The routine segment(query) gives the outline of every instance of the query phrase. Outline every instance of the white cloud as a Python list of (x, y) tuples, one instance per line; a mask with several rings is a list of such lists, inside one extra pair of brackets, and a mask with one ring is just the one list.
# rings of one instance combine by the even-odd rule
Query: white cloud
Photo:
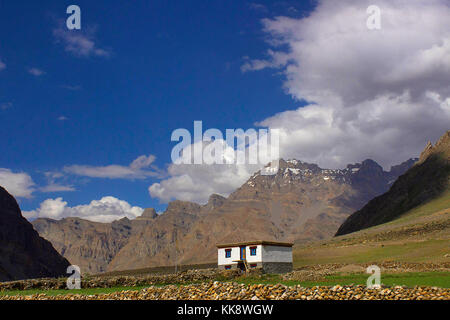
[(3, 62), (2, 61), (0, 58), (0, 71), (6, 68), (6, 64)]
[(64, 121), (69, 119), (67, 117), (62, 115), (63, 116), (59, 116), (58, 119), (60, 121)]
[[(399, 163), (419, 154), (428, 140), (436, 140), (450, 127), (450, 8), (446, 0), (411, 1), (379, 0), (376, 4), (381, 8), (382, 30), (368, 30), (366, 24), (367, 16), (366, 9), (374, 1), (322, 0), (310, 15), (302, 18), (278, 17), (274, 19), (263, 19), (263, 25), (269, 47), (266, 57), (252, 60), (246, 57), (241, 68), (243, 72), (268, 68), (278, 68), (284, 77), (284, 88), (295, 100), (308, 102), (305, 107), (279, 113), (256, 124), (280, 129), (280, 156), (317, 163), (323, 167), (338, 168), (370, 157), (385, 167)], [(150, 195), (166, 201), (172, 198), (205, 202), (210, 193), (229, 194), (252, 174), (252, 170), (230, 166), (186, 165), (180, 166), (170, 165), (168, 178), (149, 187)]]
[(60, 27), (53, 30), (53, 34), (56, 40), (63, 43), (66, 51), (72, 54), (77, 57), (87, 57), (92, 56), (105, 57), (109, 57), (111, 53), (109, 50), (102, 48), (98, 47), (95, 41), (94, 34), (96, 29), (89, 29), (88, 31), (84, 32), (77, 30), (68, 30), (62, 27)]
[[(243, 151), (235, 149), (229, 146), (225, 140), (218, 139), (213, 142), (197, 142), (197, 144), (203, 145), (203, 163), (216, 163), (211, 165), (205, 164), (185, 164), (188, 163), (193, 163), (194, 155), (193, 149), (196, 144), (191, 144), (184, 148), (179, 158), (173, 159), (175, 163), (170, 165), (168, 169), (169, 178), (153, 184), (149, 188), (149, 192), (152, 197), (160, 199), (160, 201), (166, 203), (174, 199), (202, 203), (206, 203), (210, 195), (214, 193), (224, 196), (228, 196), (233, 191), (244, 183), (252, 174), (263, 166), (262, 164), (250, 164), (248, 151), (250, 147), (249, 146)], [(221, 150), (221, 162), (224, 164), (219, 164), (213, 156), (213, 147), (217, 147), (216, 151)], [(268, 158), (263, 160), (264, 164), (270, 161), (270, 154), (268, 154)], [(237, 158), (246, 159), (238, 164)], [(254, 140), (253, 143), (257, 144), (259, 140)], [(265, 148), (260, 148), (262, 153)]]
[(39, 189), (42, 192), (48, 193), (53, 192), (64, 192), (75, 191), (75, 189), (73, 186), (67, 185), (63, 185), (55, 183), (53, 183)]
[(141, 215), (144, 209), (136, 206), (132, 206), (127, 202), (111, 196), (100, 198), (100, 200), (92, 200), (89, 204), (72, 207), (67, 206), (68, 203), (60, 197), (55, 199), (48, 199), (42, 202), (37, 210), (23, 212), (23, 215), (28, 219), (45, 218), (49, 218), (57, 220), (68, 217), (77, 217), (96, 222), (109, 222), (126, 217), (130, 219), (133, 219)]
[(28, 174), (23, 172), (15, 173), (8, 169), (4, 168), (0, 168), (0, 186), (4, 187), (5, 189), (15, 197), (31, 198), (34, 191), (34, 183), (32, 179)]
[[(151, 166), (155, 159), (155, 156), (151, 155), (147, 156), (143, 155), (133, 161), (129, 166), (116, 165), (98, 166), (78, 165), (64, 166), (63, 171), (67, 173), (83, 176), (94, 178), (125, 179), (144, 179), (148, 177), (153, 177), (161, 175), (157, 167)], [(144, 170), (149, 167), (153, 170)]]
[(28, 72), (33, 75), (38, 77), (46, 73), (42, 70), (37, 68), (31, 68), (27, 70), (29, 71)]
[(282, 157), (295, 157), (333, 168), (370, 157), (387, 167), (418, 154), (429, 139), (434, 140), (449, 129), (450, 117), (449, 99), (450, 94), (450, 8), (446, 1), (391, 1), (381, 0), (376, 3), (381, 9), (382, 29), (378, 31), (368, 30), (366, 26), (366, 9), (373, 1), (319, 1), (317, 8), (307, 17), (300, 19), (281, 17), (263, 20), (264, 29), (269, 37), (268, 42), (271, 47), (265, 59), (248, 60), (242, 67), (242, 71), (257, 70), (265, 68), (280, 68), (285, 77), (284, 87), (295, 99), (312, 102), (305, 107), (280, 113), (262, 121), (258, 124), (270, 127), (276, 127), (282, 129), (281, 152)]
[(174, 199), (204, 203), (206, 202), (210, 195), (214, 193), (226, 196), (244, 183), (254, 171), (249, 166), (243, 165), (199, 165), (171, 164), (168, 170), (170, 178), (164, 180), (159, 183), (152, 184), (149, 188), (149, 192), (152, 197), (160, 199), (160, 201), (166, 203)]

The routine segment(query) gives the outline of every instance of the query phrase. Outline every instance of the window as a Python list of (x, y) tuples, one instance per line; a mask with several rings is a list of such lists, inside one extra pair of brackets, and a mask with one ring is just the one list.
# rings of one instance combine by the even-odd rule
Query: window
[(257, 247), (250, 247), (250, 255), (252, 256), (256, 256), (256, 253)]
[(250, 264), (251, 269), (252, 268), (256, 268), (257, 266), (257, 264)]
[(226, 265), (225, 268), (225, 270), (230, 270), (231, 269), (231, 265)]
[(225, 249), (225, 258), (231, 258), (231, 249)]

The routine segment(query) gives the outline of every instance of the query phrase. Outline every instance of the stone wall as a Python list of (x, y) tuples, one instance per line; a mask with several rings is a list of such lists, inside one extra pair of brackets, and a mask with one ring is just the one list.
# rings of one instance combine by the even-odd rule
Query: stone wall
[(292, 262), (264, 262), (263, 261), (262, 266), (264, 273), (276, 274), (285, 273), (291, 272), (293, 270), (293, 266)]
[[(249, 270), (251, 271), (258, 270), (262, 270), (263, 273), (273, 274), (277, 274), (286, 273), (292, 272), (293, 268), (293, 264), (289, 262), (260, 262), (256, 263), (248, 263)], [(228, 270), (239, 270), (239, 264), (232, 264), (230, 269)], [(217, 267), (220, 270), (225, 270), (225, 267), (226, 266), (222, 265)], [(256, 267), (252, 268), (251, 269), (250, 265), (253, 265), (256, 264)]]

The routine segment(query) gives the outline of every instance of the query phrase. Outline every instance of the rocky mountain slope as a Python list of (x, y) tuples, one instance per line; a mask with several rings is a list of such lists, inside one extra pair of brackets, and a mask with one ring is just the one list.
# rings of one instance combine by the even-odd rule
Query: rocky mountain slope
[(0, 187), (0, 281), (6, 281), (33, 278), (50, 277), (55, 277), (65, 275), (69, 262), (64, 258), (55, 250), (50, 242), (40, 237), (33, 227), (22, 215), (19, 207), (15, 199), (2, 187)]
[(57, 250), (85, 272), (93, 273), (107, 271), (133, 269), (153, 266), (210, 262), (216, 259), (216, 244), (222, 242), (238, 241), (260, 239), (302, 242), (331, 237), (350, 213), (360, 208), (372, 198), (387, 191), (398, 176), (412, 166), (417, 159), (411, 159), (400, 165), (394, 167), (388, 172), (372, 160), (366, 160), (359, 164), (352, 164), (341, 170), (323, 169), (316, 165), (295, 160), (281, 161), (277, 175), (264, 176), (257, 172), (244, 184), (227, 198), (212, 194), (207, 204), (203, 205), (181, 201), (172, 201), (162, 215), (156, 215), (153, 209), (146, 210), (142, 216), (134, 220), (123, 219), (109, 224), (96, 223), (75, 218), (69, 218), (58, 221), (47, 219), (36, 219), (33, 224), (40, 234), (52, 242)]
[(450, 189), (450, 131), (447, 131), (434, 146), (429, 142), (416, 164), (397, 180), (388, 192), (372, 200), (360, 210), (351, 215), (342, 225), (338, 230), (336, 235), (342, 235), (387, 222), (396, 219), (409, 210), (427, 202), (444, 194)]

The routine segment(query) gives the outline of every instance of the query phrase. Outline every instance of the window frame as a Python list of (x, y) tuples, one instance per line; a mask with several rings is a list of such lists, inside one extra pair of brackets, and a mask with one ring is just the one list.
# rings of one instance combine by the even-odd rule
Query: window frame
[(257, 254), (257, 246), (253, 246), (249, 248), (250, 250), (250, 256), (256, 256)]
[(225, 257), (226, 259), (231, 258), (232, 249), (230, 247), (229, 249), (225, 249)]

